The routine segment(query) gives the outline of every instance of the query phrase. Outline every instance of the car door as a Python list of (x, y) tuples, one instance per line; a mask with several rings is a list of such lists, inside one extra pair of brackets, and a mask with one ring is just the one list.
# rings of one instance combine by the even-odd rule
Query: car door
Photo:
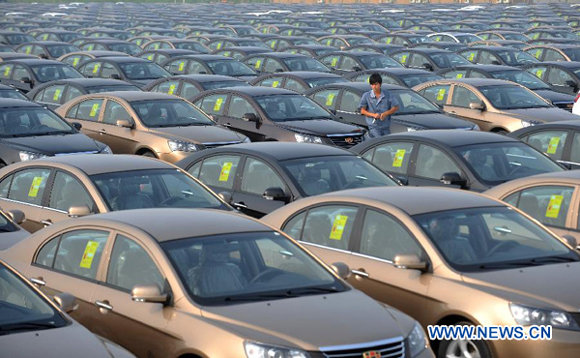
[(224, 93), (220, 93), (216, 94), (213, 94), (206, 96), (195, 102), (195, 105), (200, 108), (206, 113), (210, 115), (217, 123), (223, 125), (227, 127), (233, 127), (230, 129), (235, 129), (231, 124), (231, 119), (229, 126), (225, 114), (226, 106), (228, 98), (228, 94)]
[(353, 274), (348, 280), (352, 285), (378, 301), (388, 304), (421, 321), (425, 322), (431, 307), (439, 303), (428, 297), (429, 285), (432, 280), (432, 275), (415, 270), (408, 270), (394, 267), (395, 256), (405, 254), (415, 254), (424, 261), (428, 261), (427, 256), (413, 235), (396, 217), (375, 209), (368, 208), (363, 212), (362, 227), (357, 230), (355, 247), (350, 260), (350, 266)]
[(351, 266), (352, 244), (359, 211), (359, 206), (348, 203), (327, 203), (311, 207), (294, 216), (282, 226), (282, 230), (291, 237), (299, 241), (304, 245), (313, 253), (328, 264), (332, 264), (336, 262), (341, 262)]
[(538, 130), (520, 139), (536, 149), (548, 155), (552, 159), (559, 162), (566, 163), (569, 156), (565, 156), (571, 143), (570, 133), (568, 130)]
[(422, 96), (435, 103), (443, 107), (447, 104), (448, 97), (450, 92), (451, 86), (450, 84), (438, 84), (440, 85), (435, 85), (423, 88), (419, 92)]
[(249, 60), (244, 61), (245, 64), (253, 69), (258, 73), (260, 73), (264, 72), (263, 69), (264, 62), (265, 58), (264, 56), (257, 56), (247, 59)]
[(355, 92), (348, 90), (344, 89), (340, 97), (340, 101), (336, 109), (336, 114), (339, 119), (345, 123), (354, 124), (360, 126), (367, 127), (366, 119), (365, 116), (361, 115), (359, 109), (360, 107), (361, 95)]
[(571, 144), (565, 155), (568, 164), (572, 165), (572, 169), (580, 169), (580, 132), (574, 132), (572, 137)]
[(35, 84), (34, 77), (30, 71), (23, 66), (19, 65), (15, 65), (12, 71), (12, 81), (9, 81), (7, 84), (12, 86), (26, 93), (30, 91)]
[(254, 107), (247, 99), (236, 95), (231, 95), (229, 101), (225, 115), (222, 120), (223, 121), (223, 125), (239, 132), (247, 136), (253, 141), (262, 141), (266, 139), (266, 136), (263, 130), (263, 120), (257, 123), (252, 121), (244, 120), (243, 117), (248, 114), (252, 114), (258, 118), (260, 118), (259, 112)]
[(483, 130), (491, 130), (494, 126), (493, 118), (489, 116), (487, 111), (476, 109), (470, 109), (470, 103), (483, 103), (483, 99), (479, 97), (476, 93), (465, 87), (458, 85), (454, 85), (450, 103), (443, 106), (444, 111), (460, 117), (476, 124)]
[(215, 193), (220, 193), (224, 192), (233, 196), (234, 185), (238, 176), (238, 170), (241, 159), (241, 155), (227, 154), (214, 155), (216, 156), (207, 157), (191, 166), (187, 171), (212, 189)]
[(254, 157), (246, 157), (241, 174), (239, 186), (236, 187), (232, 198), (232, 205), (237, 209), (250, 216), (259, 218), (285, 205), (285, 202), (277, 200), (266, 200), (263, 195), (266, 189), (275, 188), (281, 188), (289, 198), (291, 194), (280, 173), (264, 161)]
[(565, 70), (563, 69), (551, 66), (547, 76), (547, 81), (552, 87), (555, 91), (568, 94), (575, 95), (578, 90), (579, 85), (577, 79)]
[(264, 73), (271, 73), (282, 72), (285, 70), (283, 64), (277, 59), (271, 58), (267, 58), (265, 61), (262, 71)]
[(361, 156), (365, 159), (371, 162), (380, 169), (393, 175), (405, 184), (408, 183), (409, 173), (413, 159), (413, 152), (416, 146), (414, 142), (404, 141), (394, 141), (377, 145), (362, 153)]
[(61, 105), (62, 98), (65, 88), (65, 84), (57, 85), (50, 86), (46, 88), (39, 92), (34, 96), (33, 101), (44, 105), (53, 110), (57, 108)]
[(419, 146), (417, 153), (411, 166), (408, 182), (409, 186), (445, 186), (440, 180), (443, 174), (448, 173), (457, 173), (463, 178), (467, 178), (461, 169), (461, 166), (449, 155), (441, 148), (422, 143)]
[(162, 304), (138, 302), (131, 300), (131, 290), (138, 285), (155, 285), (163, 292), (170, 292), (159, 264), (150, 251), (136, 239), (124, 233), (116, 233), (106, 272), (103, 276), (103, 282), (97, 286), (92, 293), (91, 302), (101, 312), (94, 316), (89, 326), (95, 334), (111, 340), (126, 348), (139, 357), (163, 357), (167, 355), (167, 347), (175, 344), (180, 338), (169, 334), (164, 329), (168, 324), (173, 308)]
[(7, 176), (0, 181), (0, 200), (2, 209), (6, 211), (13, 210), (20, 210), (25, 214), (26, 220), (20, 225), (25, 229), (30, 232), (38, 231), (45, 226), (39, 221), (44, 211), (43, 204), (47, 185), (51, 179), (51, 169), (47, 168), (36, 167), (18, 171)]
[(88, 99), (75, 105), (69, 109), (65, 116), (68, 122), (78, 122), (82, 124), (82, 132), (93, 139), (105, 142), (101, 132), (102, 124), (98, 122), (103, 105), (104, 99)]
[[(109, 145), (114, 154), (135, 154), (137, 146), (141, 143), (142, 138), (139, 133), (135, 128), (138, 119), (132, 117), (129, 111), (121, 104), (115, 101), (109, 99), (105, 104), (105, 109), (102, 118), (97, 124), (100, 125), (99, 132), (99, 140)], [(116, 125), (118, 120), (126, 120), (133, 125), (133, 129)]]

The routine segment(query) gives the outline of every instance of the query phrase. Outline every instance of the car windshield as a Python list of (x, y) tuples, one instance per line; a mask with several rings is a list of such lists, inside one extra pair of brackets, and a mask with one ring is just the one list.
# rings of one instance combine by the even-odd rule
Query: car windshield
[(226, 209), (226, 207), (215, 195), (189, 176), (177, 169), (158, 169), (150, 170), (120, 171), (89, 176), (99, 190), (108, 207), (112, 211), (147, 208), (161, 208), (165, 207), (178, 208), (203, 208)]
[(269, 300), (284, 299), (307, 295), (328, 294), (348, 290), (345, 286), (312, 257), (291, 240), (276, 232), (266, 231), (260, 232), (232, 233), (225, 235), (180, 239), (159, 243), (169, 259), (192, 299), (202, 305), (224, 305)]
[(209, 66), (213, 73), (218, 75), (235, 76), (242, 76), (247, 75), (249, 76), (257, 74), (250, 68), (247, 65), (236, 60), (220, 60), (218, 61), (208, 61), (206, 66)]
[(580, 61), (580, 48), (576, 48), (570, 48), (563, 50), (565, 54), (569, 57), (570, 57), (571, 61)]
[(264, 48), (268, 48), (268, 46), (262, 42), (258, 40), (241, 40), (239, 41), (238, 42), (238, 46), (252, 46)]
[(123, 91), (142, 91), (137, 87), (133, 85), (126, 84), (128, 85), (110, 85), (102, 86), (87, 88), (88, 93), (91, 94), (106, 92)]
[(461, 43), (463, 44), (467, 44), (473, 42), (479, 41), (482, 39), (478, 37), (479, 36), (468, 34), (464, 34), (466, 35), (455, 35), (456, 39)]
[(36, 292), (18, 276), (2, 264), (0, 262), (0, 336), (16, 333), (54, 328), (65, 326), (68, 324), (64, 317), (40, 295)]
[(413, 114), (434, 113), (440, 113), (442, 112), (440, 108), (434, 104), (417, 93), (411, 90), (396, 90), (390, 92), (399, 105), (399, 110), (394, 114), (397, 115)]
[(510, 180), (542, 173), (557, 172), (565, 170), (546, 156), (534, 149), (522, 143), (514, 142), (505, 142), (503, 143), (488, 143), (481, 145), (466, 146), (454, 148), (455, 152), (460, 156), (481, 180), (491, 186), (497, 185)]
[(532, 63), (537, 63), (540, 61), (526, 52), (522, 51), (517, 51), (513, 50), (511, 51), (507, 51), (498, 51), (497, 54), (507, 65), (512, 66), (519, 66)]
[(513, 85), (500, 85), (498, 86), (494, 86), (478, 87), (479, 91), (492, 103), (495, 108), (500, 109), (515, 109), (538, 108), (547, 108), (551, 106), (528, 89)]
[(506, 34), (508, 33), (502, 35), (507, 39), (505, 40), (512, 40), (525, 42), (530, 40), (528, 37), (522, 34), (518, 33), (512, 33)]
[(130, 55), (134, 55), (143, 51), (144, 50), (140, 47), (132, 43), (120, 43), (116, 44), (109, 44), (108, 46), (110, 51), (116, 51), (126, 53)]
[(61, 33), (57, 35), (59, 36), (59, 38), (64, 42), (69, 42), (71, 41), (82, 37), (82, 35), (78, 33)]
[(14, 90), (0, 90), (0, 98), (19, 99), (28, 101), (29, 99), (20, 92), (16, 90), (12, 89)]
[(426, 36), (413, 36), (404, 38), (412, 44), (417, 44), (429, 42), (434, 42), (433, 39), (430, 38)]
[(413, 216), (413, 218), (428, 236), (434, 245), (449, 264), (459, 271), (468, 272), (496, 269), (504, 269), (579, 261), (579, 256), (541, 226), (511, 208), (500, 206), (443, 211)]
[(319, 105), (307, 97), (300, 95), (272, 95), (268, 96), (258, 97), (255, 100), (267, 115), (269, 119), (275, 122), (318, 119), (333, 119), (329, 113)]
[(79, 48), (75, 46), (69, 45), (51, 45), (46, 47), (49, 53), (52, 57), (56, 58), (68, 53), (76, 51), (79, 51)]
[(291, 175), (297, 185), (306, 196), (318, 195), (324, 193), (346, 189), (357, 188), (383, 186), (397, 186), (398, 183), (366, 161), (356, 156), (333, 156), (331, 157), (319, 157), (291, 160), (281, 162), (281, 164)]
[(78, 133), (71, 126), (57, 115), (49, 110), (41, 107), (27, 108), (23, 107), (19, 108), (12, 108), (9, 107), (0, 109), (0, 137), (20, 137), (48, 135), (67, 134)]
[(349, 42), (350, 46), (360, 45), (367, 44), (372, 44), (375, 42), (369, 38), (365, 37), (351, 37), (353, 38), (348, 38), (347, 41)]
[(203, 82), (202, 87), (206, 90), (218, 89), (228, 87), (250, 86), (251, 85), (246, 82), (242, 81), (231, 80), (229, 81)]
[(437, 80), (442, 79), (442, 77), (438, 75), (430, 73), (426, 73), (428, 74), (422, 74), (404, 75), (400, 76), (400, 79), (409, 87), (413, 87), (419, 84), (430, 81), (434, 81)]
[(29, 42), (33, 42), (37, 41), (31, 36), (26, 34), (13, 34), (11, 35), (4, 35), (8, 41), (9, 44), (15, 46), (25, 43)]
[(320, 62), (314, 59), (308, 58), (288, 58), (282, 60), (288, 67), (290, 71), (307, 71), (324, 72), (331, 73), (330, 69)]
[(565, 31), (561, 31), (555, 32), (556, 31), (547, 33), (549, 35), (548, 36), (556, 38), (562, 38), (576, 40), (580, 40), (580, 37), (577, 35), (571, 32)]
[(349, 81), (341, 77), (325, 77), (321, 78), (308, 78), (304, 80), (309, 84), (309, 86), (312, 88), (328, 84), (338, 83), (345, 82), (349, 82)]
[(169, 77), (172, 75), (158, 65), (154, 63), (144, 62), (139, 62), (137, 63), (119, 63), (119, 66), (127, 78), (132, 80), (155, 79), (165, 77)]
[(490, 74), (497, 79), (505, 80), (514, 82), (524, 86), (532, 90), (549, 89), (551, 88), (545, 83), (537, 77), (526, 71), (520, 70), (507, 70), (509, 71), (493, 72)]
[(403, 67), (402, 65), (393, 59), (385, 55), (371, 55), (369, 56), (360, 57), (360, 61), (362, 62), (366, 69), (389, 68), (399, 67)]
[(437, 66), (441, 68), (446, 68), (463, 65), (469, 65), (471, 64), (468, 60), (461, 56), (454, 53), (433, 53), (429, 56)]
[(136, 102), (132, 102), (131, 105), (145, 126), (150, 127), (172, 127), (195, 126), (212, 126), (216, 124), (213, 121), (189, 103), (183, 100), (175, 99), (177, 100), (151, 100)]
[(73, 68), (67, 65), (62, 65), (52, 64), (50, 65), (45, 65), (31, 66), (32, 70), (38, 81), (43, 82), (47, 82), (55, 80), (73, 78), (81, 78), (85, 77)]
[(174, 44), (177, 49), (185, 49), (199, 52), (200, 53), (208, 53), (208, 49), (201, 44), (195, 41), (187, 41), (185, 42), (181, 42)]

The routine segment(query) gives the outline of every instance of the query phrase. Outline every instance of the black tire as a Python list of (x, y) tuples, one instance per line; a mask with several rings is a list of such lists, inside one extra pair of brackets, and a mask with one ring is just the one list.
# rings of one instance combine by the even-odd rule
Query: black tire
[[(437, 355), (438, 358), (465, 358), (469, 357), (478, 358), (492, 358), (491, 350), (486, 342), (482, 340), (468, 340), (462, 341), (442, 340), (439, 344)], [(474, 326), (471, 322), (459, 322), (453, 325), (460, 326)], [(469, 355), (464, 354), (468, 351)]]

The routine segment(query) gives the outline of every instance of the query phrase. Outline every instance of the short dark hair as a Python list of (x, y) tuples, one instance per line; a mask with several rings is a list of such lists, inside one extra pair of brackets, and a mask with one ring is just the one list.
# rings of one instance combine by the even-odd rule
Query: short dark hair
[(374, 84), (379, 83), (377, 84), (382, 84), (382, 78), (380, 74), (378, 73), (372, 73), (369, 78), (369, 84), (373, 85)]

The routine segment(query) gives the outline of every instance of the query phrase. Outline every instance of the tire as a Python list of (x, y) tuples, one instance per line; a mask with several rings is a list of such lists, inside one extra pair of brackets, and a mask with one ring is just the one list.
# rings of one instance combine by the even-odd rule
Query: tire
[(506, 130), (502, 129), (497, 129), (493, 131), (494, 133), (503, 135), (507, 135), (509, 133)]
[(149, 151), (144, 151), (141, 155), (145, 157), (156, 158), (157, 158), (155, 154), (153, 152)]
[[(486, 342), (482, 340), (458, 340), (454, 341), (450, 340), (442, 340), (439, 344), (437, 355), (438, 358), (492, 358), (491, 351)], [(473, 326), (473, 324), (469, 322), (460, 322), (455, 324), (457, 326)]]

